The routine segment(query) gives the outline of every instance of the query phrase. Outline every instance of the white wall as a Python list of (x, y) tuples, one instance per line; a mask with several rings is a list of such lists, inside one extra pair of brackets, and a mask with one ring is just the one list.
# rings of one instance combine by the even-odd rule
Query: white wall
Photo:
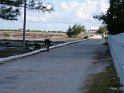
[[(119, 78), (120, 78), (120, 82), (123, 86), (124, 84), (124, 33), (120, 33), (122, 34), (114, 35), (110, 35), (108, 36), (108, 40), (110, 48), (111, 53), (112, 55), (112, 59), (113, 57), (115, 67)], [(124, 91), (124, 86), (123, 89)]]

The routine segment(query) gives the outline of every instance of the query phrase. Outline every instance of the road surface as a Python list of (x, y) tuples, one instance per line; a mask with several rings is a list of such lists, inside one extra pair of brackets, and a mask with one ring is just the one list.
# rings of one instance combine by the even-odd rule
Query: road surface
[(89, 75), (94, 73), (100, 70), (101, 67), (94, 67), (96, 66), (92, 63), (95, 59), (91, 59), (96, 55), (96, 50), (101, 49), (99, 48), (103, 45), (100, 45), (105, 41), (101, 39), (94, 39), (90, 40), (85, 40), (81, 42), (73, 44), (67, 45), (66, 46), (50, 50), (50, 52), (42, 52), (37, 54), (22, 58), (14, 60), (12, 60), (6, 63), (7, 64), (0, 65), (0, 93), (86, 93), (85, 90), (84, 90), (79, 89), (85, 85), (84, 83), (87, 79)]

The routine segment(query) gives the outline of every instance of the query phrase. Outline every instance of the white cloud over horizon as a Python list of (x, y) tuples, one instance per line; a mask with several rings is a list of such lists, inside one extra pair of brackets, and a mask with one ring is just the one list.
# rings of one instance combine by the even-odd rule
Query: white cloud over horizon
[[(86, 21), (93, 20), (93, 14), (99, 14), (101, 12), (105, 12), (109, 5), (107, 4), (106, 4), (105, 0), (86, 0), (81, 2), (80, 0), (80, 2), (77, 0), (72, 0), (74, 1), (70, 1), (66, 2), (67, 1), (56, 2), (55, 8), (55, 12), (54, 10), (53, 12), (49, 14), (50, 13), (41, 13), (37, 12), (39, 13), (35, 12), (37, 13), (28, 12), (27, 17), (27, 21), (38, 22), (36, 21), (41, 22), (56, 22), (54, 23), (58, 22), (67, 23), (65, 22), (70, 23), (76, 23), (76, 22), (80, 23), (82, 21)], [(68, 20), (69, 22), (66, 21)]]
[[(66, 1), (60, 0), (55, 0), (51, 2), (52, 1), (48, 0), (49, 3), (49, 1), (54, 4), (55, 9), (56, 10), (50, 13), (45, 13), (33, 11), (32, 13), (32, 11), (28, 11), (27, 14), (27, 25), (29, 24), (33, 24), (33, 23), (38, 25), (40, 22), (40, 26), (42, 24), (48, 24), (52, 26), (54, 23), (54, 25), (58, 23), (59, 25), (62, 24), (62, 25), (65, 24), (67, 25), (66, 28), (70, 25), (77, 24), (75, 23), (80, 24), (82, 24), (88, 27), (99, 26), (100, 24), (101, 23), (94, 19), (93, 20), (93, 16), (94, 14), (98, 14), (102, 12), (104, 12), (104, 14), (109, 6), (109, 4), (108, 0), (70, 0), (72, 1), (68, 0), (64, 0)], [(21, 21), (23, 21), (23, 14), (21, 17)], [(33, 27), (36, 29), (41, 29), (39, 28)], [(45, 27), (48, 29), (49, 29), (49, 27)], [(30, 29), (30, 26), (27, 27)], [(53, 28), (53, 29), (57, 29), (58, 30), (57, 28)], [(58, 26), (54, 26), (52, 27), (56, 27)], [(58, 29), (62, 29), (64, 28), (60, 28)], [(33, 28), (32, 26), (31, 28)], [(42, 27), (41, 28), (42, 30)]]

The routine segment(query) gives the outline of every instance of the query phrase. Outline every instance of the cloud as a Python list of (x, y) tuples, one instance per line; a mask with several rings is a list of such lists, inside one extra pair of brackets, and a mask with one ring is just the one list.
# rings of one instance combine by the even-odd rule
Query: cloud
[[(42, 30), (40, 29), (49, 30), (64, 30), (66, 31), (68, 27), (73, 25), (76, 24), (80, 24), (85, 25), (87, 29), (91, 27), (96, 27), (102, 25), (100, 24), (102, 23), (97, 20), (93, 19), (93, 15), (98, 15), (102, 12), (104, 12), (105, 13), (109, 6), (109, 0), (43, 0), (43, 2), (46, 2), (53, 3), (55, 8), (53, 9), (56, 10), (51, 13), (44, 13), (36, 11), (33, 11), (27, 10), (27, 28), (30, 29), (37, 29)], [(19, 20), (17, 21), (5, 21), (1, 20), (0, 23), (2, 26), (0, 28), (7, 28), (9, 29), (22, 28), (23, 20), (23, 8), (21, 14), (21, 16), (18, 17)], [(50, 7), (51, 6), (47, 7), (50, 8)], [(12, 24), (14, 25), (9, 25)]]
[(31, 22), (47, 22), (47, 19), (44, 17), (35, 16), (31, 16), (27, 15), (27, 20)]
[(105, 0), (100, 0), (99, 6), (100, 8), (100, 12), (101, 10), (104, 14), (106, 12), (109, 7), (109, 3), (106, 3)]
[(48, 23), (46, 22), (51, 23), (58, 23), (69, 24), (80, 23), (93, 22), (93, 16), (94, 14), (98, 14), (102, 12), (105, 12), (109, 6), (109, 4), (104, 1), (106, 0), (75, 0), (71, 1), (65, 0), (66, 1), (58, 0), (54, 0), (53, 2), (55, 6), (55, 11), (54, 11), (51, 13), (34, 12), (28, 11), (27, 16), (27, 21), (34, 22), (43, 22)]
[(82, 7), (81, 4), (78, 8), (77, 13), (77, 17), (82, 18), (84, 20), (88, 20), (92, 18), (92, 13), (95, 12), (95, 11), (97, 7), (96, 4), (97, 6), (97, 2), (96, 1), (92, 1), (90, 0), (82, 4)]

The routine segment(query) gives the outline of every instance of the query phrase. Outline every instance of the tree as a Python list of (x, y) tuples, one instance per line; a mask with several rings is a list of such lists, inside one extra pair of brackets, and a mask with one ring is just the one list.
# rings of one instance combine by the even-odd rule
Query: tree
[(85, 32), (85, 26), (83, 26), (75, 24), (73, 27), (70, 27), (69, 25), (69, 27), (66, 34), (67, 34), (68, 37), (77, 37), (81, 32)]
[(104, 34), (108, 32), (107, 27), (105, 26), (100, 26), (97, 32), (97, 33), (102, 34)]
[(124, 21), (124, 16), (123, 18), (124, 14), (124, 0), (110, 0), (110, 5), (109, 9), (108, 9), (106, 14), (102, 13), (99, 15), (95, 15), (94, 18), (101, 20), (102, 20), (105, 25), (106, 23), (109, 33), (110, 34), (114, 34), (112, 35), (117, 34), (124, 32), (124, 25), (123, 27)]
[[(17, 20), (17, 18), (21, 13), (21, 8), (24, 7), (25, 1), (25, 0), (0, 0), (0, 18), (7, 20)], [(41, 2), (39, 2), (35, 0), (26, 0), (27, 1), (26, 8), (28, 9), (35, 10), (39, 10), (44, 11), (42, 12), (49, 11), (47, 12), (53, 11), (53, 7), (52, 4), (48, 3), (44, 4)], [(48, 5), (50, 6), (52, 7), (48, 7)]]
[(21, 0), (19, 1), (20, 0), (15, 1), (9, 0), (0, 0), (0, 18), (8, 20), (16, 20), (17, 18), (16, 19), (17, 15), (20, 15), (19, 7), (22, 3), (22, 1)]
[(25, 38), (26, 24), (26, 8), (29, 9), (33, 10), (37, 10), (45, 12), (45, 11), (49, 12), (53, 11), (53, 5), (49, 3), (44, 4), (41, 2), (37, 2), (34, 0), (1, 0), (0, 3), (0, 18), (8, 20), (17, 20), (17, 16), (20, 15), (21, 7), (25, 8), (24, 9), (24, 17), (23, 32), (23, 48), (25, 51)]

